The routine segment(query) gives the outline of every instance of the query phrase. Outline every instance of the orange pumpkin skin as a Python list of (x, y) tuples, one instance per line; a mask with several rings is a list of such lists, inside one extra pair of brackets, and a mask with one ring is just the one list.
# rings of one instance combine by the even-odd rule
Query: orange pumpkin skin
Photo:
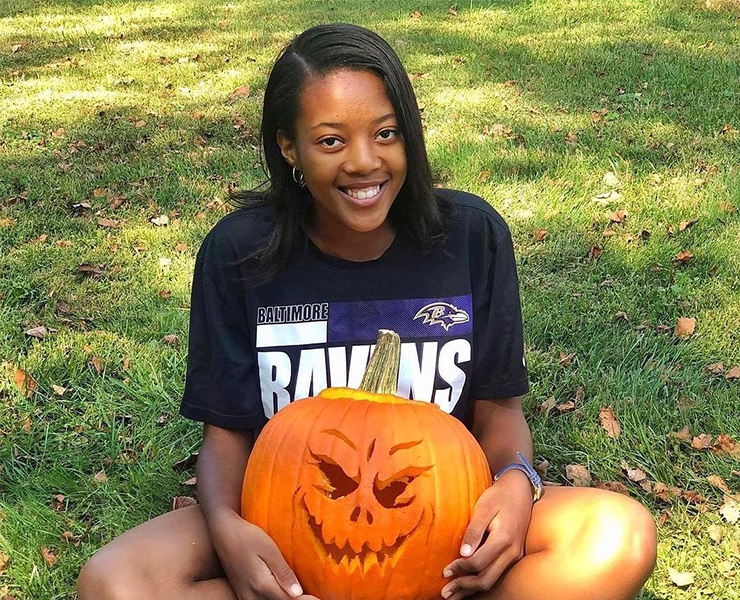
[(344, 388), (329, 388), (316, 397), (297, 401), (280, 410), (263, 429), (254, 446), (248, 462), (242, 492), (242, 517), (269, 533), (296, 574), (305, 592), (324, 600), (428, 600), (440, 598), (441, 589), (449, 579), (442, 577), (443, 568), (456, 558), (477, 499), (492, 481), (484, 451), (462, 423), (429, 403)]

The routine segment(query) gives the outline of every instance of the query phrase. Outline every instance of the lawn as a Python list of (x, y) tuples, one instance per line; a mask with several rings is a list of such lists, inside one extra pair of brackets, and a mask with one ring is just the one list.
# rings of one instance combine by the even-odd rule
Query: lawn
[[(346, 21), (372, 28), (392, 43), (411, 76), (422, 111), (429, 154), (437, 185), (479, 193), (503, 215), (513, 231), (519, 270), (531, 391), (524, 401), (539, 463), (548, 461), (547, 481), (570, 486), (583, 466), (595, 484), (620, 489), (650, 507), (659, 529), (659, 564), (640, 598), (670, 600), (707, 597), (730, 600), (740, 597), (740, 520), (731, 494), (740, 493), (740, 171), (740, 5), (736, 0), (473, 0), (455, 5), (436, 1), (167, 1), (3, 0), (0, 11), (0, 596), (39, 600), (73, 597), (77, 573), (88, 557), (112, 537), (171, 508), (174, 496), (193, 496), (191, 453), (199, 448), (202, 427), (177, 416), (186, 363), (189, 292), (195, 254), (205, 234), (228, 209), (227, 190), (253, 187), (264, 180), (258, 149), (261, 100), (270, 66), (282, 46), (304, 28), (321, 22)], [(693, 573), (693, 583), (679, 587), (676, 573)]]

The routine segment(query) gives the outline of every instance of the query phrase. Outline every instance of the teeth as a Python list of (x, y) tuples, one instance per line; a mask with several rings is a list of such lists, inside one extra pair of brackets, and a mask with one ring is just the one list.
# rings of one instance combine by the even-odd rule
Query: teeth
[(373, 197), (378, 194), (381, 186), (376, 186), (359, 190), (355, 190), (347, 189), (346, 193), (351, 196), (362, 200)]

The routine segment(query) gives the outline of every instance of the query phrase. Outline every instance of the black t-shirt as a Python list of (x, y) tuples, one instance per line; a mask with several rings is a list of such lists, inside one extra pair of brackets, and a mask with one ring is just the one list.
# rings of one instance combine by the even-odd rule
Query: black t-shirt
[(528, 392), (517, 276), (511, 236), (501, 216), (480, 197), (460, 191), (438, 189), (434, 192), (449, 196), (458, 208), (447, 242), (425, 254), (399, 234), (380, 258), (359, 263), (324, 254), (308, 240), (306, 252), (298, 252), (287, 268), (266, 284), (250, 288), (245, 256), (254, 251), (272, 230), (267, 207), (237, 210), (224, 217), (207, 235), (197, 256), (192, 291), (188, 363), (185, 390), (180, 412), (183, 416), (230, 429), (260, 429), (276, 411), (296, 399), (315, 395), (326, 387), (358, 387), (380, 329), (392, 329), (400, 335), (402, 343), (398, 395), (435, 403), (470, 427), (469, 400), (505, 398)]

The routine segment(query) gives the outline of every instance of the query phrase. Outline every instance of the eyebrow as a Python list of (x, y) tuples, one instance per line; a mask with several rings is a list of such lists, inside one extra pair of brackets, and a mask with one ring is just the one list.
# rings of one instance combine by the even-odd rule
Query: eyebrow
[[(322, 122), (310, 128), (312, 130), (313, 130), (322, 126), (340, 128), (344, 126), (344, 123), (335, 122)], [(378, 124), (388, 119), (396, 116), (394, 112), (392, 112), (381, 116), (374, 120), (371, 124)]]
[(354, 450), (357, 450), (356, 446), (342, 433), (335, 429), (328, 429), (330, 430), (325, 430), (321, 433), (324, 433), (332, 435), (343, 441), (348, 445)]

